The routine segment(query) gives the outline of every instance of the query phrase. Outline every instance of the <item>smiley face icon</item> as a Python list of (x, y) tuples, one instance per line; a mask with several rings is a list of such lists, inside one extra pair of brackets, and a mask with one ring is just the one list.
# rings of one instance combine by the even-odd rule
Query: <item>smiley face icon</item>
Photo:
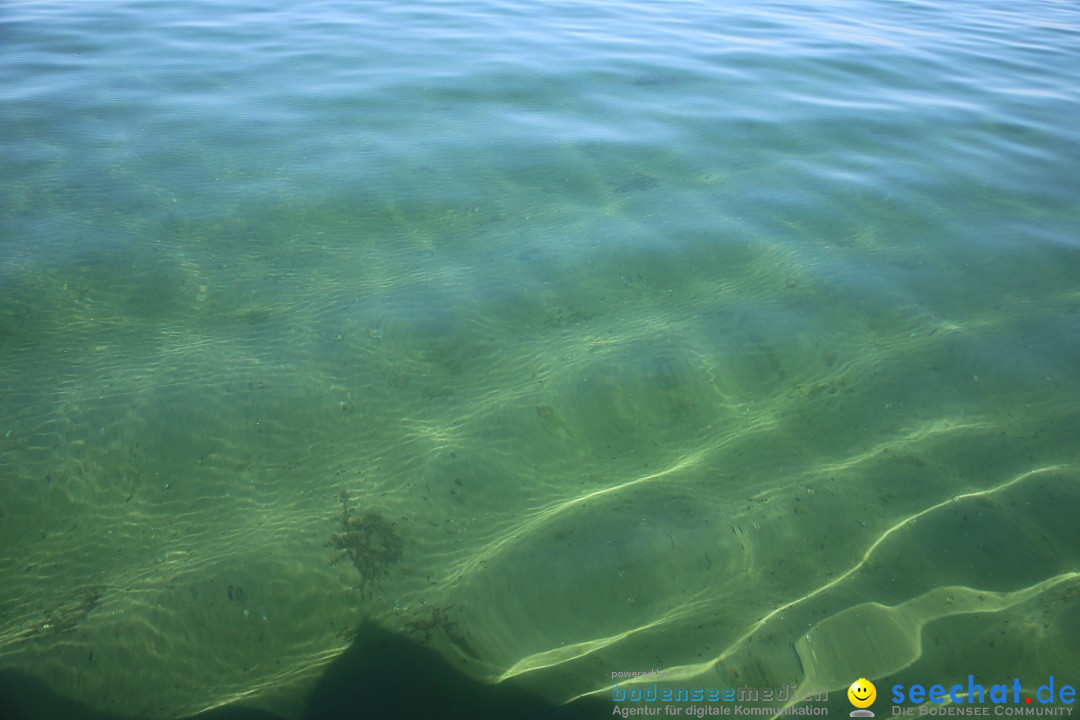
[(853, 706), (860, 709), (864, 709), (873, 704), (876, 698), (876, 688), (870, 681), (864, 678), (861, 678), (852, 683), (848, 690), (847, 694), (849, 700)]

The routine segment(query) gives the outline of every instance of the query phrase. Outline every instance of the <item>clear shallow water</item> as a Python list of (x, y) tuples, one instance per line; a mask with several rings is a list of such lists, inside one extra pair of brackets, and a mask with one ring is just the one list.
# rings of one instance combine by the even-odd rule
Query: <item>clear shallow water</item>
[[(858, 676), (908, 683), (961, 675), (1077, 678), (1077, 530), (1078, 253), (1080, 15), (1067, 3), (754, 4), (342, 4), (9, 3), (2, 12), (0, 254), (1, 661), (97, 708), (170, 718), (242, 698), (287, 714), (363, 619), (372, 618), (436, 649), (484, 680), (515, 678), (554, 703), (608, 688), (610, 669), (668, 669), (688, 684), (778, 686), (798, 681), (838, 690)], [(370, 581), (332, 546), (342, 527), (342, 490), (356, 519), (371, 511), (392, 524), (402, 551)]]

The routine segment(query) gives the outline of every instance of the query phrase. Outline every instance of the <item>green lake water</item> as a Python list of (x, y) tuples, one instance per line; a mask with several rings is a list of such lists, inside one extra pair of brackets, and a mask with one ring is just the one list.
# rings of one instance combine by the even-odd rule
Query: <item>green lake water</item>
[(372, 625), (432, 650), (472, 680), (518, 686), (550, 705), (611, 696), (612, 671), (667, 670), (669, 685), (765, 688), (792, 684), (829, 690), (833, 715), (849, 712), (843, 690), (860, 676), (878, 683), (880, 716), (892, 684), (1020, 681), (1029, 694), (1048, 677), (1080, 685), (1080, 9), (1068, 2), (544, 2), (324, 2), (5, 2), (0, 15), (0, 666), (97, 711), (165, 720), (239, 702), (296, 719), (321, 671)]

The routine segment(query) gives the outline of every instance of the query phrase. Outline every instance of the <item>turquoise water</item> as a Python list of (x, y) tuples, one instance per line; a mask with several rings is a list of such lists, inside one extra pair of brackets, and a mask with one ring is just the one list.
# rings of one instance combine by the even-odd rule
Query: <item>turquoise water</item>
[(1066, 2), (590, 3), (156, 2), (7, 2), (0, 14), (0, 663), (95, 709), (164, 719), (240, 702), (295, 716), (308, 688), (369, 620), (427, 646), (481, 682), (516, 682), (551, 704), (610, 691), (610, 671), (666, 670), (683, 685), (844, 688), (861, 676), (884, 686), (967, 679), (1080, 682), (1080, 483), (1080, 84), (1080, 10)]

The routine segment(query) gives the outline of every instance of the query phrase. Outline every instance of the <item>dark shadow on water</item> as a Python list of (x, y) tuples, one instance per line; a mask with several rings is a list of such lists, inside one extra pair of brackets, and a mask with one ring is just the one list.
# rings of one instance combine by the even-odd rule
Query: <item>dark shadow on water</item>
[[(371, 720), (425, 718), (454, 720), (485, 719), (531, 720), (536, 719), (573, 720), (609, 717), (613, 707), (609, 699), (555, 707), (511, 685), (490, 686), (468, 678), (432, 651), (408, 638), (393, 634), (374, 626), (367, 626), (358, 634), (359, 638), (349, 649), (328, 666), (304, 703), (303, 720)], [(79, 703), (60, 697), (38, 682), (13, 671), (2, 671), (0, 675), (0, 720), (118, 720), (129, 717), (91, 711)], [(266, 711), (241, 708), (222, 708), (195, 716), (200, 720), (281, 720), (278, 716)]]
[(559, 708), (550, 706), (533, 696), (508, 684), (489, 686), (466, 677), (430, 650), (406, 638), (370, 626), (363, 629), (357, 642), (329, 666), (309, 697), (304, 717), (309, 720), (328, 718), (402, 718), (425, 717), (454, 719), (479, 718), (549, 718), (568, 719), (608, 717), (612, 708), (610, 701), (576, 704)]

